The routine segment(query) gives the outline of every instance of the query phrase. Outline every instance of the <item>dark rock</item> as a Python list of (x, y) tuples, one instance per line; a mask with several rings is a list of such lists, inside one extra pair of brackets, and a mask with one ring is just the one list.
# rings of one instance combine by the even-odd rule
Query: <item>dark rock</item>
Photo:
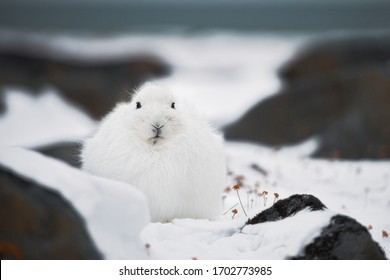
[(370, 67), (381, 69), (386, 72), (390, 70), (387, 61), (390, 56), (390, 37), (386, 36), (345, 37), (341, 38), (319, 40), (302, 49), (296, 57), (285, 65), (280, 71), (281, 76), (287, 83), (299, 83), (305, 80), (311, 81), (320, 80), (329, 77), (352, 74), (352, 75), (357, 73)]
[(337, 215), (332, 217), (329, 225), (323, 229), (320, 236), (315, 238), (310, 244), (306, 246), (302, 253), (292, 258), (293, 259), (307, 260), (312, 259), (333, 260), (382, 260), (386, 259), (385, 254), (378, 244), (374, 242), (366, 227), (363, 226), (355, 220), (349, 217), (341, 215)]
[(313, 156), (330, 158), (365, 159), (379, 159), (390, 158), (390, 111), (388, 107), (390, 101), (390, 38), (376, 37), (358, 39), (342, 39), (317, 43), (304, 49), (290, 62), (285, 65), (280, 72), (285, 87), (277, 94), (256, 105), (239, 120), (235, 123), (225, 128), (225, 135), (227, 139), (252, 141), (274, 146), (294, 144), (315, 136), (320, 140), (320, 146)]
[(69, 164), (75, 167), (80, 167), (81, 165), (79, 154), (80, 154), (81, 144), (80, 142), (64, 142), (62, 143), (57, 143), (37, 148), (35, 150), (47, 156), (55, 158), (68, 163)]
[(3, 112), (4, 114), (5, 108), (5, 106), (3, 98), (4, 93), (3, 92), (1, 88), (0, 89), (0, 116)]
[(292, 216), (298, 212), (306, 208), (310, 209), (312, 211), (324, 210), (326, 207), (319, 199), (312, 195), (304, 194), (296, 194), (285, 199), (277, 201), (273, 206), (265, 210), (258, 214), (253, 218), (248, 220), (246, 224), (255, 224), (273, 221), (281, 220), (287, 217)]
[[(336, 215), (331, 218), (329, 225), (322, 229), (321, 235), (317, 237), (308, 245), (297, 256), (289, 257), (291, 259), (302, 259), (306, 260), (317, 259), (325, 259), (356, 260), (386, 259), (385, 253), (376, 242), (374, 242), (366, 227), (363, 226), (355, 220), (349, 217), (342, 215)], [(306, 208), (312, 211), (324, 210), (326, 207), (319, 199), (311, 195), (301, 195), (295, 194), (286, 199), (280, 200), (271, 207), (263, 211), (251, 219), (247, 221), (246, 225), (250, 225), (267, 222), (275, 222), (291, 216)]]
[[(53, 86), (63, 94), (67, 100), (83, 109), (92, 116), (98, 119), (110, 111), (117, 102), (130, 99), (127, 90), (131, 90), (145, 81), (157, 77), (167, 75), (170, 70), (168, 66), (158, 58), (148, 55), (130, 56), (132, 57), (100, 58), (89, 59), (66, 55), (54, 49), (25, 45), (21, 46), (0, 46), (0, 86), (16, 86), (26, 88), (34, 94), (40, 91), (42, 87), (49, 85)], [(0, 100), (0, 109), (5, 107)]]
[(60, 194), (49, 189), (31, 180), (17, 175), (0, 165), (0, 259), (101, 259), (101, 255), (97, 250), (85, 227), (85, 223), (82, 218), (76, 211), (71, 204), (64, 199)]

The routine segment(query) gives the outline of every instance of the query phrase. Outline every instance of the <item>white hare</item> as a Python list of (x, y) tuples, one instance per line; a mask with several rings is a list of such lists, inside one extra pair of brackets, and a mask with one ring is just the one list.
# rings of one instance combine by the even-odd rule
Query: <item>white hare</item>
[(226, 171), (225, 156), (223, 146), (223, 137), (214, 131), (203, 117), (187, 104), (176, 99), (167, 89), (151, 84), (146, 84), (135, 93), (130, 103), (120, 103), (102, 121), (94, 136), (84, 142), (81, 154), (82, 168), (87, 171), (99, 175), (127, 182), (143, 191), (147, 198), (152, 222), (165, 222), (177, 218), (214, 218), (220, 214), (221, 208), (221, 195), (226, 182)]

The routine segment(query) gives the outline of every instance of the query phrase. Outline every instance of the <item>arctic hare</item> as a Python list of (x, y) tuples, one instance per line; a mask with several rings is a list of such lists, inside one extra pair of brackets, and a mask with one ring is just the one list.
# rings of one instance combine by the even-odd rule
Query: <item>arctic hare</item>
[(85, 141), (82, 148), (81, 157), (83, 169), (95, 174), (127, 182), (141, 190), (147, 197), (152, 222), (163, 222), (170, 221), (175, 218), (212, 218), (217, 217), (221, 210), (221, 195), (225, 184), (226, 168), (223, 144), (223, 137), (212, 129), (207, 121), (189, 105), (179, 100), (166, 89), (149, 83), (136, 90), (131, 102), (118, 104), (102, 121), (93, 137)]

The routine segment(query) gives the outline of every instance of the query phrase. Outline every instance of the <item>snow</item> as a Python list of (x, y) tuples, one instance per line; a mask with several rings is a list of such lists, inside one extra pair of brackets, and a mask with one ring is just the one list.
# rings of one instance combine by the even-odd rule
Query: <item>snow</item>
[(70, 202), (86, 221), (87, 228), (98, 249), (106, 259), (136, 259), (145, 257), (145, 252), (139, 238), (139, 232), (149, 223), (149, 216), (144, 195), (133, 187), (124, 183), (97, 177), (83, 172), (68, 165), (41, 155), (35, 152), (17, 148), (4, 148), (0, 148), (0, 164), (17, 173), (46, 187), (60, 192), (64, 198)]
[(43, 89), (36, 97), (22, 89), (12, 88), (4, 88), (4, 100), (6, 111), (0, 118), (0, 145), (10, 146), (36, 147), (59, 142), (74, 141), (78, 141), (88, 136), (96, 125), (94, 121), (84, 113), (64, 100), (55, 89), (47, 87)]
[(327, 225), (334, 213), (330, 211), (322, 211), (312, 213), (308, 211), (303, 211), (294, 216), (277, 222), (273, 222), (262, 224), (244, 226), (245, 221), (233, 220), (229, 219), (217, 221), (195, 220), (187, 219), (177, 220), (173, 220), (172, 224), (165, 224), (157, 223), (149, 225), (142, 233), (143, 240), (150, 245), (150, 258), (155, 259), (190, 259), (194, 258), (199, 259), (283, 259), (287, 257), (296, 255), (304, 245), (309, 244), (313, 237), (319, 235), (321, 228)]
[[(13, 170), (46, 186), (57, 190), (70, 201), (86, 220), (88, 229), (99, 248), (108, 259), (134, 258), (161, 259), (282, 259), (296, 254), (317, 235), (335, 213), (347, 214), (366, 226), (372, 225), (371, 234), (390, 257), (390, 238), (382, 238), (382, 230), (390, 231), (390, 220), (388, 216), (390, 208), (390, 161), (352, 161), (312, 159), (308, 157), (317, 147), (317, 139), (309, 139), (301, 144), (276, 150), (256, 144), (227, 142), (225, 146), (230, 174), (225, 185), (230, 188), (223, 195), (224, 208), (219, 219), (214, 221), (187, 219), (177, 219), (165, 224), (150, 223), (143, 196), (132, 187), (126, 184), (96, 177), (35, 153), (18, 148), (1, 148), (0, 153), (0, 162)], [(120, 56), (131, 54), (150, 53), (160, 57), (175, 67), (172, 75), (159, 81), (186, 97), (219, 127), (235, 120), (257, 102), (276, 92), (281, 85), (275, 73), (281, 63), (288, 59), (306, 39), (301, 37), (252, 36), (225, 34), (205, 34), (189, 37), (178, 35), (129, 35), (107, 38), (39, 37), (36, 44), (50, 44), (70, 56), (75, 55), (89, 59)], [(80, 141), (89, 135), (96, 125), (94, 121), (63, 99), (53, 88), (43, 89), (40, 95), (34, 96), (18, 89), (7, 88), (5, 98), (7, 110), (0, 118), (0, 146), (20, 146), (29, 148), (64, 141)], [(278, 193), (280, 200), (294, 194), (314, 194), (330, 209), (311, 213), (305, 211), (281, 221), (243, 227), (246, 220), (272, 205), (275, 199), (274, 193)], [(244, 185), (238, 192), (230, 189), (236, 184), (238, 175), (242, 175)], [(252, 168), (253, 163), (267, 171), (267, 176)], [(264, 191), (268, 192), (267, 198), (257, 195)], [(232, 209), (239, 212), (233, 217)], [(238, 194), (243, 202), (241, 207)], [(244, 215), (243, 206), (248, 217)]]
[[(310, 140), (296, 147), (289, 147), (276, 151), (262, 146), (239, 143), (228, 143), (228, 153), (230, 160), (230, 168), (239, 174), (243, 173), (246, 177), (249, 185), (256, 181), (260, 183), (260, 189), (272, 193), (277, 192), (281, 198), (285, 198), (295, 193), (309, 193), (315, 195), (332, 211), (350, 216), (366, 226), (372, 225), (371, 235), (385, 250), (388, 256), (390, 252), (389, 240), (381, 237), (382, 230), (389, 231), (390, 221), (387, 214), (390, 209), (390, 192), (389, 186), (390, 166), (390, 161), (338, 161), (311, 159), (306, 157), (313, 149), (315, 140)], [(269, 174), (266, 178), (247, 167), (253, 162), (268, 170)], [(294, 149), (296, 153), (294, 157), (292, 154)], [(242, 159), (237, 161), (237, 157)]]

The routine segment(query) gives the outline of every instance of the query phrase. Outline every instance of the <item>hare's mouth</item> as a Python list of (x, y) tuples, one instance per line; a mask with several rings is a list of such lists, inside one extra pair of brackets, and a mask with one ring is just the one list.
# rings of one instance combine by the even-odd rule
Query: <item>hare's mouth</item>
[(155, 135), (155, 136), (148, 139), (148, 143), (149, 142), (153, 145), (155, 145), (161, 143), (164, 139), (165, 138), (159, 135)]

